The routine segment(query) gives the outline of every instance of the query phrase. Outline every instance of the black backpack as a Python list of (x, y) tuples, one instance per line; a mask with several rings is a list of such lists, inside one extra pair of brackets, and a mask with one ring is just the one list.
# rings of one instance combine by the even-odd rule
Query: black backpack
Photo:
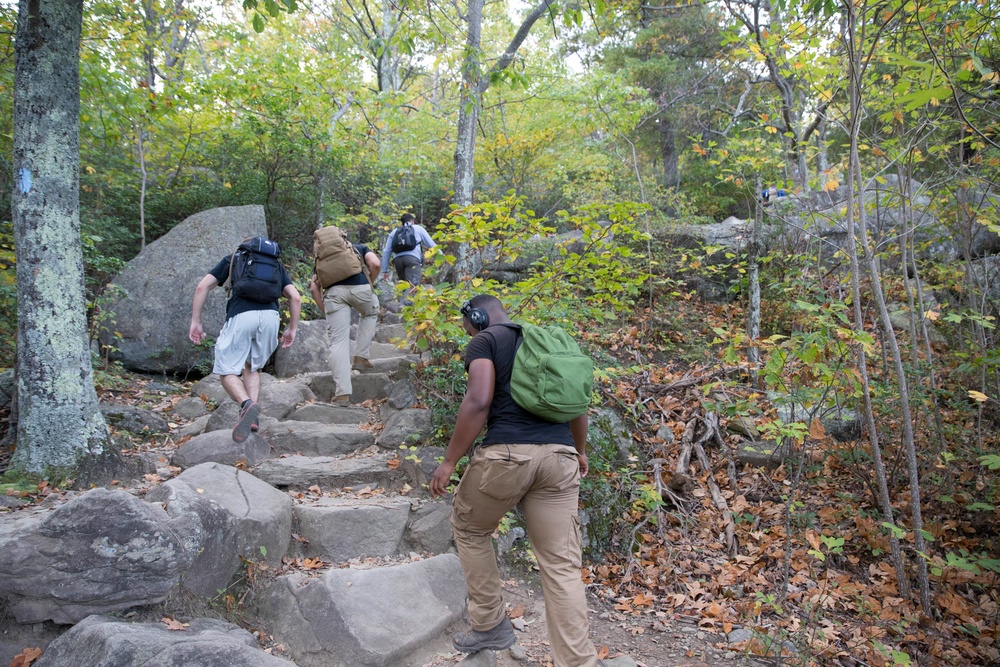
[(392, 248), (392, 252), (396, 253), (413, 250), (418, 244), (413, 224), (409, 222), (404, 222), (401, 226), (397, 228), (393, 241)]
[(233, 254), (231, 260), (227, 296), (238, 297), (260, 304), (269, 304), (278, 300), (283, 295), (282, 270), (278, 260), (281, 250), (278, 243), (265, 237), (257, 236), (244, 241)]

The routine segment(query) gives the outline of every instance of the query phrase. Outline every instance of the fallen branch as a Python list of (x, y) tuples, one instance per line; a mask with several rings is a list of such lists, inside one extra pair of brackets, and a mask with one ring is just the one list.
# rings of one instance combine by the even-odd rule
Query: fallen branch
[(706, 422), (706, 431), (699, 440), (694, 443), (693, 447), (700, 465), (705, 472), (708, 487), (714, 503), (722, 514), (725, 525), (726, 544), (728, 552), (731, 557), (736, 555), (738, 551), (738, 546), (735, 535), (735, 524), (727, 502), (723, 496), (719, 487), (714, 478), (712, 467), (703, 447), (703, 443), (712, 438), (714, 429), (710, 423)]

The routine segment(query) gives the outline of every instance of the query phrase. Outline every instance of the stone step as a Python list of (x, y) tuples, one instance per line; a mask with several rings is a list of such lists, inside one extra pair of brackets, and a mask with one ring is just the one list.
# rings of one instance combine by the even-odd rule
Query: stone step
[[(385, 398), (385, 387), (392, 382), (390, 374), (386, 373), (368, 371), (364, 373), (359, 372), (352, 374), (352, 390), (351, 401), (356, 404), (368, 400)], [(331, 373), (327, 372), (311, 373), (302, 376), (303, 381), (307, 383), (313, 393), (319, 401), (329, 402), (332, 398), (334, 393), (334, 385)]]
[(383, 667), (406, 664), (406, 658), (440, 635), (449, 625), (461, 618), (465, 604), (466, 588), (457, 555), (445, 554), (396, 566), (371, 569), (331, 569), (319, 577), (296, 573), (279, 577), (260, 593), (261, 621), (276, 641), (287, 646), (296, 663), (302, 667), (337, 666), (342, 667)]
[(373, 456), (350, 458), (301, 456), (297, 455), (264, 461), (253, 469), (253, 475), (277, 488), (305, 490), (313, 486), (328, 489), (360, 488), (365, 486), (380, 487), (387, 490), (398, 491), (408, 482), (412, 474), (411, 466), (403, 464), (391, 469), (389, 461), (393, 457), (388, 454), (377, 454)]
[(313, 422), (325, 424), (351, 424), (356, 425), (369, 422), (371, 416), (368, 410), (361, 408), (337, 405), (328, 403), (314, 402), (304, 405), (294, 410), (284, 418), (288, 421), (294, 421)]
[(294, 530), (299, 537), (290, 544), (290, 552), (301, 557), (318, 557), (335, 562), (343, 562), (355, 558), (387, 556), (417, 552), (437, 554), (446, 552), (453, 546), (452, 531), (450, 523), (451, 505), (445, 502), (400, 495), (374, 495), (367, 488), (357, 492), (317, 497), (313, 494), (292, 493), (295, 504), (293, 508)]
[(347, 454), (375, 445), (375, 435), (372, 431), (362, 430), (357, 425), (335, 424), (301, 421), (270, 422), (266, 427), (263, 423), (261, 434), (267, 439), (273, 450), (279, 454), (302, 454), (325, 457)]

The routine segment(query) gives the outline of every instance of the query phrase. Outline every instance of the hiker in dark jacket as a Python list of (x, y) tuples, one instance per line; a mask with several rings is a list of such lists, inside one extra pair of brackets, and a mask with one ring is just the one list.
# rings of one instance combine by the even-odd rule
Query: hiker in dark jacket
[[(279, 344), (286, 348), (294, 342), (301, 309), (301, 297), (289, 278), (286, 270), (279, 262), (281, 294), (289, 300), (289, 325), (279, 337), (280, 318), (277, 300), (261, 303), (238, 295), (234, 292), (227, 301), (226, 320), (216, 342), (213, 372), (219, 375), (223, 387), (231, 398), (240, 405), (240, 415), (232, 433), (233, 441), (244, 442), (252, 430), (257, 430), (260, 408), (258, 402), (260, 386), (260, 371)], [(194, 344), (200, 344), (205, 338), (201, 317), (208, 293), (216, 287), (225, 283), (229, 277), (233, 259), (231, 255), (222, 259), (197, 285), (193, 299), (189, 338)]]
[(467, 453), (485, 424), (488, 428), (482, 445), (470, 453), (469, 464), (455, 493), (452, 517), (455, 543), (468, 586), (468, 613), (472, 629), (452, 638), (456, 650), (471, 653), (485, 649), (502, 650), (516, 643), (513, 627), (506, 616), (492, 536), (505, 514), (519, 503), (541, 575), (549, 640), (556, 667), (593, 667), (601, 664), (590, 638), (587, 603), (580, 570), (582, 563), (578, 513), (579, 480), (589, 472), (586, 451), (588, 421), (586, 413), (564, 424), (545, 421), (517, 405), (511, 396), (510, 383), (519, 336), (518, 329), (500, 325), (511, 322), (498, 298), (479, 294), (462, 307), (464, 329), (473, 337), (466, 349), (467, 390), (458, 412), (454, 432), (443, 460), (433, 474), (428, 487), (433, 497), (443, 496), (459, 459)]

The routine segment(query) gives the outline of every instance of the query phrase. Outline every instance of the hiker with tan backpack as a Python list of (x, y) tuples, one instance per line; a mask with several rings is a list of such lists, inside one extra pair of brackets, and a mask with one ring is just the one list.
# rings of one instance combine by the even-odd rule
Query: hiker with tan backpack
[[(379, 257), (364, 244), (353, 244), (339, 228), (331, 225), (317, 230), (314, 235), (315, 272), (310, 283), (310, 292), (327, 321), (332, 372), (334, 383), (333, 404), (349, 405), (352, 392), (351, 372), (353, 368), (359, 369), (374, 367), (369, 359), (371, 343), (375, 333), (380, 305), (371, 285), (378, 277), (380, 266)], [(351, 308), (359, 311), (360, 319), (356, 339), (356, 350), (352, 361), (350, 349)]]

